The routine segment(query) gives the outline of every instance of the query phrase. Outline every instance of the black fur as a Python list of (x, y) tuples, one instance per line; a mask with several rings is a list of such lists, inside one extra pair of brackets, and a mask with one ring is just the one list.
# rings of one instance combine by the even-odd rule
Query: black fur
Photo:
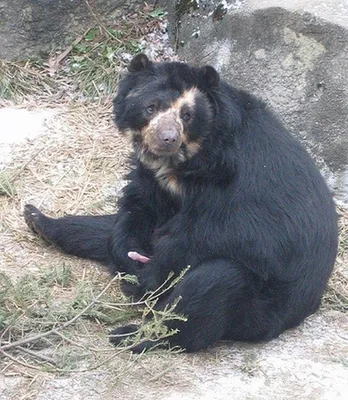
[[(317, 310), (334, 264), (337, 250), (337, 218), (332, 197), (322, 177), (307, 153), (262, 102), (222, 81), (212, 67), (195, 68), (181, 63), (152, 63), (142, 56), (131, 63), (128, 74), (122, 81), (114, 104), (116, 123), (121, 130), (139, 131), (152, 117), (146, 114), (146, 107), (155, 100), (159, 110), (165, 109), (186, 90), (197, 86), (201, 97), (195, 105), (193, 119), (187, 129), (190, 140), (200, 141), (201, 150), (191, 158), (181, 162), (167, 159), (181, 188), (181, 194), (171, 193), (160, 185), (153, 170), (139, 158), (139, 143), (134, 135), (135, 152), (133, 166), (117, 215), (106, 217), (73, 217), (50, 219), (31, 206), (26, 209), (26, 219), (33, 229), (68, 253), (101, 261), (108, 264), (112, 273), (119, 271), (138, 275), (139, 286), (126, 286), (127, 293), (138, 297), (160, 285), (172, 270), (177, 275), (190, 264), (190, 269), (174, 290), (159, 302), (160, 309), (181, 295), (176, 311), (189, 317), (187, 322), (173, 322), (171, 327), (180, 329), (180, 333), (170, 338), (170, 345), (179, 345), (189, 351), (203, 349), (221, 339), (252, 341), (268, 340), (277, 336), (286, 329), (293, 327)], [(136, 251), (151, 258), (147, 265), (132, 260), (126, 255), (130, 251)], [(137, 328), (130, 325), (114, 332), (134, 332)], [(139, 351), (152, 345), (148, 343), (134, 350)]]

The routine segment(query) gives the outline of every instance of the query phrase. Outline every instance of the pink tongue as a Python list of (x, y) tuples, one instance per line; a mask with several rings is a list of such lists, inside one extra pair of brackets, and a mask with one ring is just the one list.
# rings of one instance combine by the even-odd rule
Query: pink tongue
[(146, 263), (150, 261), (150, 258), (147, 257), (140, 254), (136, 252), (128, 252), (128, 257), (135, 261), (138, 261), (142, 263)]

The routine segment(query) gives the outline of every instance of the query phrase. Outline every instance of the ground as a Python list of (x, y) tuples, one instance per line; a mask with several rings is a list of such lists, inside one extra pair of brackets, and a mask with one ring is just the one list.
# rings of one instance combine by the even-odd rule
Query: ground
[[(192, 355), (155, 355), (143, 357), (134, 362), (135, 371), (130, 374), (121, 372), (119, 363), (125, 363), (125, 359), (117, 360), (117, 365), (114, 370), (76, 374), (66, 377), (60, 377), (33, 373), (31, 377), (23, 378), (17, 376), (2, 378), (0, 385), (0, 399), (51, 399), (55, 400), (90, 399), (161, 400), (165, 399), (172, 400), (219, 400), (237, 398), (241, 400), (284, 399), (312, 400), (327, 399), (345, 399), (347, 391), (347, 366), (342, 357), (347, 338), (343, 339), (340, 327), (348, 322), (338, 313), (329, 312), (309, 319), (300, 329), (288, 333), (268, 344), (251, 346), (243, 344), (223, 345), (200, 354)], [(113, 380), (112, 375), (116, 373), (120, 375)]]
[[(44, 354), (61, 357), (61, 348), (73, 358), (73, 365), (63, 371), (48, 372), (44, 364), (25, 358), (25, 353), (11, 352), (10, 358), (1, 358), (0, 399), (103, 399), (107, 398), (140, 399), (163, 399), (163, 392), (166, 399), (228, 399), (238, 392), (238, 399), (343, 399), (347, 391), (348, 320), (341, 297), (346, 282), (336, 276), (332, 284), (338, 289), (329, 291), (321, 311), (309, 318), (299, 327), (266, 344), (221, 343), (215, 348), (193, 355), (158, 352), (140, 356), (117, 352), (109, 345), (105, 333), (108, 327), (97, 319), (82, 319), (68, 334), (83, 347), (99, 347), (99, 353), (109, 356), (115, 351), (115, 356), (104, 365), (97, 366), (104, 359), (97, 355), (92, 361), (76, 356), (76, 344), (51, 342), (51, 346), (44, 346)], [(128, 142), (114, 128), (110, 115), (110, 105), (92, 107), (40, 109), (2, 109), (0, 125), (6, 126), (5, 119), (11, 116), (19, 124), (10, 127), (2, 137), (2, 155), (4, 176), (16, 176), (16, 180), (8, 185), (9, 194), (0, 197), (0, 246), (1, 270), (17, 282), (25, 273), (37, 276), (48, 270), (64, 264), (78, 280), (95, 280), (104, 285), (110, 280), (105, 270), (95, 264), (62, 255), (33, 235), (26, 226), (21, 215), (23, 204), (32, 202), (53, 215), (84, 212), (93, 213), (113, 212), (115, 198), (124, 183), (122, 177), (127, 168)], [(57, 299), (74, 297), (76, 289), (72, 283), (68, 288), (55, 284), (50, 295)], [(346, 230), (342, 228), (341, 250), (337, 268), (343, 275), (347, 264)]]

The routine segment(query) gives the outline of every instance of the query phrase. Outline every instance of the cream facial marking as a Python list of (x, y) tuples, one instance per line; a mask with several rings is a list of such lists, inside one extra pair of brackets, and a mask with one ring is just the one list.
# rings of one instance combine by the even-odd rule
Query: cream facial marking
[(180, 196), (182, 195), (182, 189), (181, 185), (172, 168), (167, 165), (168, 164), (163, 164), (155, 173), (156, 179), (161, 186), (166, 190), (173, 194), (173, 195)]
[[(192, 88), (185, 91), (178, 99), (173, 102), (167, 110), (159, 112), (153, 116), (148, 125), (148, 126), (143, 129), (144, 144), (147, 145), (149, 150), (155, 154), (160, 155), (172, 155), (178, 153), (182, 143), (188, 144), (187, 136), (184, 131), (184, 125), (181, 116), (181, 112), (184, 107), (194, 110), (196, 98), (200, 92), (197, 88)], [(191, 148), (188, 152), (188, 155), (196, 153), (196, 149)]]
[(195, 100), (197, 96), (201, 93), (198, 88), (194, 87), (188, 90), (187, 90), (172, 104), (171, 108), (179, 111), (180, 113), (181, 108), (185, 105), (187, 105), (194, 108), (195, 104)]
[(191, 158), (201, 150), (201, 143), (198, 141), (193, 141), (185, 143), (186, 145), (186, 150), (188, 158)]
[[(173, 102), (167, 110), (157, 112), (152, 118), (147, 126), (143, 128), (140, 132), (132, 132), (134, 146), (136, 146), (136, 140), (140, 133), (141, 137), (141, 141), (136, 151), (139, 159), (145, 166), (153, 171), (157, 181), (161, 187), (175, 196), (183, 196), (183, 188), (179, 179), (176, 173), (176, 168), (179, 164), (188, 160), (201, 150), (202, 139), (190, 141), (181, 116), (182, 109), (185, 107), (194, 112), (197, 97), (203, 94), (196, 88), (191, 88), (183, 93), (178, 99)], [(175, 145), (168, 147), (168, 152), (161, 142), (160, 134), (166, 130), (174, 130), (177, 134)], [(180, 147), (183, 142), (185, 147)]]
[(128, 137), (135, 137), (141, 135), (141, 132), (140, 131), (129, 128), (125, 129), (119, 132)]
[[(175, 174), (175, 166), (180, 162), (175, 162), (172, 157), (159, 158), (155, 159), (148, 157), (150, 156), (142, 151), (140, 151), (139, 159), (143, 164), (154, 172), (157, 181), (163, 189), (169, 191), (172, 195), (179, 196), (183, 195), (181, 185), (179, 180)], [(180, 158), (184, 161), (183, 154), (180, 154)]]

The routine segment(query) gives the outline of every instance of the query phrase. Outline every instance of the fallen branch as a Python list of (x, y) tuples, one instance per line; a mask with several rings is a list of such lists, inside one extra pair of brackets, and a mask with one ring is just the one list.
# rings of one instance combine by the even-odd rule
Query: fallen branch
[(60, 336), (60, 331), (65, 329), (76, 321), (88, 311), (97, 303), (100, 298), (110, 287), (116, 280), (120, 279), (121, 275), (119, 274), (110, 280), (108, 284), (105, 287), (84, 309), (71, 319), (63, 324), (57, 328), (52, 329), (48, 331), (35, 335), (13, 342), (6, 345), (0, 346), (0, 351), (3, 352), (16, 347), (21, 346), (25, 344), (31, 343), (49, 336), (52, 335), (56, 335)]

